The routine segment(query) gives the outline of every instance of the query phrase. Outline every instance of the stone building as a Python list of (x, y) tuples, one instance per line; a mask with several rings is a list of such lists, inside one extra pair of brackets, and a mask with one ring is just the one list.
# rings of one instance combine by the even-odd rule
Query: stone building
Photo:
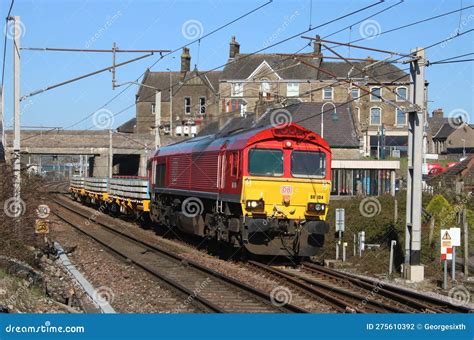
[[(229, 59), (219, 80), (220, 103), (221, 112), (248, 111), (260, 114), (267, 108), (297, 102), (319, 102), (331, 104), (352, 101), (353, 113), (357, 128), (361, 133), (362, 148), (365, 156), (376, 156), (379, 149), (385, 145), (387, 155), (398, 149), (402, 155), (406, 154), (408, 136), (407, 125), (407, 116), (402, 109), (408, 106), (409, 86), (409, 76), (393, 64), (384, 62), (377, 62), (370, 59), (348, 63), (341, 61), (327, 61), (321, 51), (321, 44), (317, 37), (314, 44), (312, 54), (296, 54), (292, 56), (281, 54), (240, 54), (240, 45), (233, 36), (229, 48)], [(380, 97), (392, 102), (392, 105), (382, 101)], [(381, 142), (381, 135), (385, 136)], [(369, 96), (368, 91), (373, 92)]]
[(437, 154), (444, 159), (458, 159), (463, 156), (474, 153), (474, 125), (471, 125), (465, 122), (457, 122), (455, 118), (448, 118), (444, 117), (443, 109), (436, 109), (428, 120), (427, 149), (429, 153)]
[(183, 48), (180, 71), (154, 72), (147, 70), (145, 74), (140, 88), (136, 96), (136, 121), (134, 129), (137, 133), (147, 133), (154, 134), (156, 108), (156, 89), (161, 90), (161, 102), (160, 100), (162, 134), (169, 135), (191, 136), (196, 134), (202, 121), (207, 117), (216, 115), (218, 111), (218, 81), (221, 71), (206, 71), (202, 72), (195, 68), (191, 71), (191, 56), (188, 48)]

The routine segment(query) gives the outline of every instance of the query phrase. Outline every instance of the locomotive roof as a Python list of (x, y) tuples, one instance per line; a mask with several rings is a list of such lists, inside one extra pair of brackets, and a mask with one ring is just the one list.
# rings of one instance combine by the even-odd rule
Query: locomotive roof
[(213, 151), (218, 151), (226, 144), (226, 150), (239, 150), (258, 141), (275, 138), (290, 138), (295, 137), (304, 138), (305, 141), (316, 144), (329, 151), (329, 146), (325, 140), (315, 133), (299, 125), (293, 123), (285, 127), (261, 126), (248, 129), (240, 129), (228, 130), (224, 133), (221, 131), (215, 134), (200, 136), (160, 148), (155, 154), (155, 156), (161, 156), (175, 154), (180, 154), (192, 152)]

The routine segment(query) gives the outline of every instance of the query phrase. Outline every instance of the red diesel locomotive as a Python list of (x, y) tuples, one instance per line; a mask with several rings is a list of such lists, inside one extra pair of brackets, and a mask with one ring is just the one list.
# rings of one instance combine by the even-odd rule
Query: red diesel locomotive
[(318, 135), (296, 124), (290, 124), (285, 126), (256, 128), (222, 135), (209, 135), (195, 138), (160, 148), (150, 160), (148, 170), (150, 194), (150, 216), (153, 221), (184, 232), (225, 242), (237, 247), (245, 247), (251, 254), (266, 255), (280, 255), (302, 257), (315, 255), (323, 244), (325, 234), (329, 229), (326, 221), (331, 183), (331, 152), (327, 142)]

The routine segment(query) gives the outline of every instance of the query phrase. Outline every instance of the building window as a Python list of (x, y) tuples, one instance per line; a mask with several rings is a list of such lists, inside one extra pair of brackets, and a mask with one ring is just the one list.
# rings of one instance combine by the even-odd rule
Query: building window
[(373, 125), (381, 125), (381, 108), (375, 107), (374, 107), (370, 109), (370, 124)]
[(331, 87), (325, 87), (323, 91), (323, 100), (332, 100), (333, 98), (333, 88)]
[(406, 119), (407, 115), (402, 109), (396, 108), (396, 125), (402, 126), (400, 125), (406, 125)]
[(382, 101), (381, 96), (382, 98), (382, 91), (380, 87), (372, 87), (370, 90), (371, 94), (370, 95), (370, 100), (374, 102), (378, 102)]
[(155, 114), (156, 112), (156, 105), (157, 104), (153, 103), (151, 105), (151, 110), (152, 114)]
[(243, 83), (232, 83), (231, 86), (231, 96), (234, 97), (242, 97), (243, 95)]
[(352, 99), (358, 101), (360, 96), (360, 89), (355, 87), (354, 86), (351, 90)]
[(261, 92), (265, 94), (270, 93), (271, 89), (270, 82), (269, 84), (268, 79), (262, 79), (264, 81), (261, 84)]
[(407, 101), (407, 88), (405, 87), (398, 87), (396, 90), (397, 95), (396, 96), (396, 101), (400, 102), (405, 101)]
[(191, 98), (189, 97), (184, 97), (184, 110), (185, 114), (191, 114)]
[(206, 98), (204, 97), (200, 97), (199, 100), (199, 112), (201, 115), (205, 115), (206, 113)]
[(288, 83), (287, 86), (287, 97), (298, 97), (299, 95), (299, 84), (297, 83)]

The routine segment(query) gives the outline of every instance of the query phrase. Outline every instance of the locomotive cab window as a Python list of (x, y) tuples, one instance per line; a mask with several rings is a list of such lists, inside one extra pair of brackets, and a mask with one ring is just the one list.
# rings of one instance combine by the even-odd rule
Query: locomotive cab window
[(263, 176), (282, 176), (284, 171), (283, 170), (283, 153), (281, 150), (271, 149), (251, 149), (248, 154), (249, 158), (248, 170), (250, 175)]
[(291, 170), (292, 176), (297, 177), (325, 177), (326, 173), (326, 156), (323, 152), (305, 151), (293, 151), (291, 155)]
[(236, 177), (238, 176), (239, 160), (239, 156), (238, 152), (232, 152), (231, 155), (231, 176)]
[(165, 185), (165, 178), (166, 164), (164, 163), (160, 164), (158, 164), (156, 165), (155, 180), (155, 185), (158, 187), (164, 187)]

